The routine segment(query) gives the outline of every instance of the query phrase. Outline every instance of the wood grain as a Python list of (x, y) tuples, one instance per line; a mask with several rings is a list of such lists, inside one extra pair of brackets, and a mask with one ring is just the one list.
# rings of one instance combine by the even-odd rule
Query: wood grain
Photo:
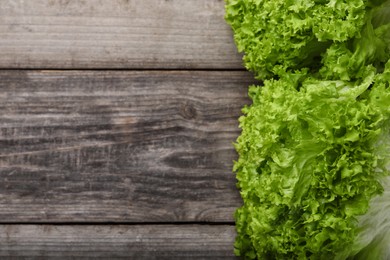
[(73, 259), (88, 258), (117, 259), (121, 258), (132, 259), (234, 259), (233, 248), (235, 233), (233, 226), (183, 225), (176, 226), (170, 225), (146, 225), (124, 226), (118, 225), (112, 226), (108, 225), (98, 226), (88, 225), (74, 226), (52, 225), (0, 225), (0, 258), (12, 257), (20, 259), (48, 259), (59, 259)]
[(242, 69), (241, 57), (236, 51), (231, 30), (224, 20), (224, 0), (218, 0), (91, 0), (36, 0), (32, 1), (16, 0), (2, 0), (0, 7), (0, 68), (69, 68), (73, 69), (90, 68), (148, 69), (152, 68), (189, 69)]
[(248, 85), (253, 83), (252, 76), (244, 72), (150, 71), (0, 71), (0, 219), (2, 223), (34, 222), (45, 223), (74, 222), (185, 222), (189, 221), (212, 222), (231, 222), (233, 213), (241, 202), (232, 168), (232, 162), (236, 157), (232, 144), (239, 134), (237, 119), (243, 106), (249, 102), (246, 95)]

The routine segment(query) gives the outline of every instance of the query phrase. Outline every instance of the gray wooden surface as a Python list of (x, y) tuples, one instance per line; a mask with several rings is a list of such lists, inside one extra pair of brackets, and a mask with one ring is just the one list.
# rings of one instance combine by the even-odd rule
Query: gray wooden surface
[(235, 186), (235, 178), (231, 170), (233, 161), (236, 157), (232, 144), (239, 133), (237, 122), (242, 105), (248, 103), (245, 86), (251, 83), (247, 72), (144, 71), (0, 71), (0, 134), (0, 169), (1, 173), (0, 192), (0, 220), (8, 222), (61, 222), (98, 221), (135, 222), (232, 221), (233, 212), (240, 204), (239, 194)]
[(233, 250), (227, 250), (234, 242), (235, 231), (233, 226), (187, 225), (132, 225), (87, 225), (81, 226), (47, 225), (0, 225), (0, 258), (17, 257), (21, 259), (49, 258), (56, 259), (60, 258), (77, 259), (86, 257), (92, 259), (121, 259), (125, 258), (134, 259), (234, 259)]
[(248, 103), (247, 87), (254, 82), (251, 74), (245, 72), (232, 40), (232, 33), (223, 20), (224, 1), (220, 0), (87, 0), (2, 0), (0, 7), (0, 259), (80, 258), (183, 259), (193, 258), (210, 259), (225, 259), (233, 257), (234, 228), (233, 215), (235, 209), (242, 204), (231, 167), (236, 156), (232, 144), (239, 134), (238, 123), (241, 108)]
[(195, 68), (202, 69), (207, 68), (220, 69), (241, 68), (241, 59), (236, 51), (228, 25), (223, 21), (224, 11), (224, 0), (75, 0), (2, 0), (0, 6), (0, 67), (5, 68), (137, 68), (143, 69), (148, 68)]

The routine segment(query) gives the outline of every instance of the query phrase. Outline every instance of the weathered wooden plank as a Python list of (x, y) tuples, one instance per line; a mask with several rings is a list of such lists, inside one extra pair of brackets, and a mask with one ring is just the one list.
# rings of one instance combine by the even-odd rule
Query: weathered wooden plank
[(191, 258), (202, 259), (235, 259), (233, 252), (234, 239), (236, 234), (233, 226), (184, 225), (174, 226), (170, 225), (118, 226), (101, 225), (95, 226), (91, 225), (72, 226), (50, 225), (0, 225), (0, 257), (17, 257), (40, 258), (55, 257), (77, 259), (81, 257), (111, 259), (123, 258), (132, 259), (187, 259)]
[(236, 157), (232, 144), (239, 134), (238, 123), (241, 107), (248, 102), (246, 94), (248, 85), (252, 83), (252, 76), (243, 72), (149, 71), (0, 71), (0, 219), (2, 223), (35, 222), (103, 222), (214, 221), (218, 222), (231, 221), (233, 212), (241, 203), (234, 176), (231, 172), (232, 162)]
[(212, 68), (216, 69), (237, 68), (242, 68), (241, 58), (238, 54), (233, 43), (231, 30), (224, 20), (224, 0), (112, 0), (108, 1), (96, 0), (81, 1), (67, 0), (36, 0), (32, 1), (16, 0), (2, 0), (0, 7), (0, 68), (161, 68)]

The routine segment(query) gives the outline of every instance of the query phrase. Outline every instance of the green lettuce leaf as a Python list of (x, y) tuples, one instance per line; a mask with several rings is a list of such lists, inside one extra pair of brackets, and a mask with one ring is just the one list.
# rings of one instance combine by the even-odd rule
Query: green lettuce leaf
[(235, 214), (237, 233), (234, 253), (247, 259), (387, 259), (390, 255), (390, 31), (390, 0), (226, 0), (226, 20), (232, 27), (238, 50), (245, 53), (244, 60), (246, 67), (255, 73), (257, 78), (264, 80), (264, 86), (251, 86), (248, 93), (254, 103), (243, 108), (244, 115), (239, 120), (242, 132), (235, 145), (239, 157), (234, 166), (240, 191), (244, 204)]
[[(359, 232), (358, 216), (366, 213), (369, 207), (371, 198), (382, 193), (383, 189), (380, 178), (389, 174), (385, 166), (383, 153), (378, 153), (378, 145), (383, 139), (381, 134), (383, 125), (387, 123), (389, 117), (390, 89), (379, 76), (372, 73), (363, 80), (352, 82), (339, 80), (326, 81), (308, 77), (300, 83), (300, 77), (283, 77), (279, 80), (266, 80), (263, 87), (252, 86), (249, 91), (254, 104), (243, 109), (245, 115), (239, 119), (242, 132), (235, 145), (240, 157), (234, 167), (244, 204), (236, 213), (238, 236), (236, 244), (236, 253), (249, 259), (316, 259), (335, 258), (338, 252), (353, 245)], [(390, 146), (387, 139), (384, 146)]]
[(364, 78), (365, 71), (374, 68), (379, 72), (383, 72), (385, 63), (390, 59), (390, 1), (386, 1), (381, 5), (375, 7), (366, 13), (365, 24), (362, 28), (360, 36), (344, 42), (337, 42), (333, 44), (327, 49), (322, 61), (323, 65), (320, 70), (322, 78), (329, 79), (334, 79), (353, 80), (357, 78)]
[(226, 0), (226, 21), (231, 25), (238, 50), (245, 53), (244, 60), (246, 67), (255, 73), (258, 79), (263, 79), (273, 77), (291, 69), (295, 70), (303, 67), (312, 66), (320, 61), (322, 53), (334, 42), (343, 42), (359, 35), (366, 20), (367, 0), (247, 0)]

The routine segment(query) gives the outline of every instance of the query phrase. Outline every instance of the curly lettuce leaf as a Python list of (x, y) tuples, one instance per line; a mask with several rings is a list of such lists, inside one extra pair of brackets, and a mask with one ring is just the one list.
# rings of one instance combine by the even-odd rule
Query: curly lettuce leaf
[[(390, 91), (386, 74), (376, 76), (373, 71), (369, 71), (364, 79), (353, 82), (338, 80), (323, 81), (306, 75), (285, 74), (280, 80), (268, 80), (263, 87), (252, 86), (249, 92), (254, 104), (243, 109), (245, 116), (240, 118), (241, 135), (235, 145), (240, 157), (233, 168), (237, 174), (238, 185), (245, 205), (236, 211), (236, 221), (238, 233), (235, 246), (237, 254), (249, 259), (333, 259), (346, 248), (352, 248), (360, 231), (358, 217), (366, 213), (369, 209), (371, 198), (382, 195), (383, 189), (380, 178), (389, 174), (385, 166), (383, 153), (379, 153), (383, 126), (389, 119)], [(382, 146), (388, 146), (387, 140)]]
[(366, 19), (367, 5), (367, 0), (250, 0), (226, 0), (226, 21), (231, 25), (238, 50), (245, 53), (244, 62), (247, 68), (254, 72), (258, 79), (270, 78), (276, 75), (281, 75), (286, 71), (299, 69), (312, 66), (320, 61), (320, 57), (333, 42), (344, 42), (352, 38), (359, 36)]
[(226, 19), (233, 29), (238, 50), (245, 52), (244, 61), (247, 68), (254, 71), (258, 79), (266, 79), (264, 87), (251, 86), (249, 92), (254, 104), (243, 109), (245, 116), (240, 118), (241, 135), (235, 145), (240, 157), (234, 166), (244, 206), (237, 210), (235, 215), (238, 234), (235, 245), (235, 254), (252, 259), (387, 259), (390, 254), (390, 205), (389, 201), (390, 179), (390, 89), (390, 0), (298, 0), (226, 0)]
[(365, 24), (362, 29), (360, 36), (345, 42), (337, 42), (333, 44), (327, 49), (322, 61), (323, 65), (320, 70), (321, 77), (325, 79), (332, 79), (353, 80), (364, 77), (364, 72), (368, 69), (374, 68), (379, 72), (383, 72), (385, 63), (390, 59), (390, 1), (386, 1), (367, 12), (365, 19)]
[(371, 259), (386, 260), (390, 258), (390, 176), (387, 175), (390, 171), (390, 116), (390, 91), (388, 90), (390, 81), (390, 63), (389, 61), (384, 73), (376, 76), (375, 88), (373, 88), (369, 94), (373, 108), (379, 111), (383, 111), (383, 122), (380, 135), (374, 148), (374, 152), (378, 158), (378, 165), (377, 170), (382, 169), (385, 174), (379, 180), (385, 192), (379, 196), (375, 196), (369, 203), (369, 209), (365, 214), (357, 217), (358, 223), (356, 237), (352, 246), (345, 248), (342, 252), (338, 253), (335, 259), (348, 259), (362, 260)]

